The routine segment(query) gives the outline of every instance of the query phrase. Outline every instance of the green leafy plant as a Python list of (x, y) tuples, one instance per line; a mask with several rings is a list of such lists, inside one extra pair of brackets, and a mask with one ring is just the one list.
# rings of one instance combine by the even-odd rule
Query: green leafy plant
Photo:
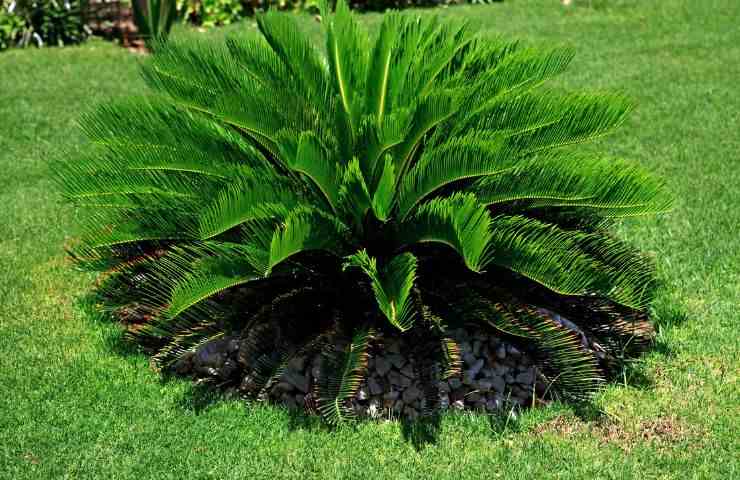
[(0, 5), (0, 51), (8, 48), (14, 45), (25, 31), (25, 22), (23, 18), (15, 13), (15, 4), (11, 10), (11, 3), (3, 1)]
[(128, 325), (130, 335), (153, 354), (154, 362), (163, 370), (217, 337), (239, 334), (242, 342), (240, 361), (252, 392), (266, 392), (293, 356), (308, 350), (324, 351), (322, 379), (315, 387), (319, 410), (332, 424), (353, 416), (347, 403), (365, 372), (368, 344), (377, 332), (415, 336), (429, 358), (449, 374), (459, 351), (445, 333), (453, 326), (474, 324), (496, 331), (531, 352), (550, 384), (547, 394), (575, 400), (588, 399), (625, 359), (649, 346), (653, 331), (647, 313), (655, 286), (652, 262), (613, 236), (609, 227), (621, 218), (664, 212), (671, 202), (661, 182), (628, 162), (577, 149), (578, 145), (606, 134), (623, 122), (633, 105), (621, 95), (594, 93), (567, 94), (542, 87), (546, 80), (564, 71), (574, 55), (565, 48), (536, 49), (479, 36), (467, 26), (388, 12), (375, 38), (368, 38), (342, 0), (333, 15), (323, 6), (326, 31), (325, 56), (305, 38), (291, 17), (272, 12), (257, 17), (259, 33), (244, 32), (224, 42), (168, 42), (143, 64), (143, 74), (154, 95), (106, 104), (81, 121), (91, 142), (85, 155), (63, 163), (59, 176), (67, 198), (80, 208), (82, 235), (68, 250), (81, 267), (105, 272), (100, 285), (102, 303)]
[(61, 46), (80, 43), (86, 39), (89, 33), (83, 24), (80, 8), (80, 2), (73, 0), (20, 0), (12, 2), (3, 2), (3, 8), (0, 12), (0, 49), (13, 45), (23, 47), (34, 45), (39, 47), (46, 46)]
[(139, 33), (144, 39), (147, 45), (151, 46), (153, 41), (165, 41), (169, 34), (173, 24), (176, 19), (178, 14), (176, 0), (132, 0), (132, 7), (134, 19)]
[(184, 17), (191, 23), (205, 27), (222, 26), (231, 24), (249, 15), (250, 11), (248, 3), (241, 0), (189, 0), (182, 3), (180, 10), (184, 13)]

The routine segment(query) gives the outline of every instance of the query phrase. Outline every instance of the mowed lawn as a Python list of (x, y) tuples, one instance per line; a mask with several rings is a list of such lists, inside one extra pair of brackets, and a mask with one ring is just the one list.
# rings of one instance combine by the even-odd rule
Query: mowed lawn
[[(594, 147), (638, 162), (666, 178), (676, 197), (675, 211), (665, 216), (628, 221), (620, 233), (656, 257), (664, 286), (654, 309), (659, 332), (657, 349), (627, 371), (623, 382), (604, 391), (589, 410), (556, 406), (529, 412), (510, 422), (479, 415), (446, 415), (434, 436), (392, 423), (366, 423), (333, 431), (270, 407), (247, 407), (239, 401), (220, 400), (179, 380), (163, 381), (148, 368), (148, 360), (121, 342), (118, 327), (104, 321), (89, 308), (84, 296), (94, 277), (71, 270), (61, 248), (72, 231), (74, 213), (59, 203), (49, 168), (62, 155), (75, 155), (83, 141), (75, 123), (81, 112), (106, 99), (145, 92), (137, 71), (138, 56), (100, 40), (71, 48), (0, 52), (0, 479), (89, 478), (275, 478), (512, 479), (559, 478), (740, 478), (740, 334), (740, 27), (740, 3), (736, 0), (574, 0), (589, 7), (563, 9), (558, 0), (508, 0), (499, 4), (422, 11), (452, 18), (468, 18), (490, 33), (541, 44), (567, 43), (580, 51), (569, 72), (552, 85), (557, 88), (619, 90), (636, 99), (639, 106), (623, 128)], [(316, 38), (321, 25), (304, 15), (301, 24)], [(376, 27), (379, 16), (366, 14), (362, 21)], [(254, 28), (250, 22), (229, 28)]]

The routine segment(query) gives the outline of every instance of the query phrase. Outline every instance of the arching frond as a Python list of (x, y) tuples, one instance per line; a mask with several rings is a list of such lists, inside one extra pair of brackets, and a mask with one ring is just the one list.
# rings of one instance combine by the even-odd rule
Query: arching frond
[[(572, 60), (574, 54), (571, 49), (561, 47), (550, 49), (518, 48), (514, 45), (505, 45), (500, 48), (494, 44), (493, 49), (479, 48), (468, 55), (456, 83), (461, 87), (462, 109), (472, 115), (487, 108), (492, 103), (496, 103), (505, 97), (513, 98), (540, 85), (548, 79), (564, 71)], [(453, 134), (460, 133), (462, 126), (452, 132)], [(475, 79), (471, 83), (470, 78)]]
[(385, 156), (385, 163), (377, 187), (373, 195), (371, 205), (376, 218), (384, 222), (388, 220), (393, 206), (394, 196), (395, 191), (394, 187), (396, 179), (394, 164), (389, 154)]
[(549, 378), (548, 393), (579, 401), (589, 399), (604, 381), (604, 375), (595, 356), (583, 346), (579, 335), (551, 318), (545, 312), (535, 310), (513, 297), (507, 295), (502, 298), (496, 298), (499, 293), (486, 292), (473, 288), (465, 288), (453, 293), (461, 298), (457, 305), (458, 314), (471, 321), (489, 325), (505, 334), (518, 338), (520, 343), (531, 345), (536, 354), (536, 360), (541, 371)]
[(536, 156), (512, 168), (476, 181), (470, 188), (483, 204), (493, 205), (516, 202), (515, 208), (525, 210), (544, 207), (581, 207), (594, 210), (596, 214), (606, 217), (617, 217), (659, 213), (667, 210), (670, 206), (671, 199), (662, 183), (639, 168), (621, 160), (596, 158), (567, 152), (558, 152), (554, 154)]
[(526, 306), (506, 305), (499, 303), (494, 306), (499, 314), (506, 317), (509, 323), (527, 331), (527, 338), (534, 342), (539, 353), (538, 365), (549, 380), (548, 390), (550, 394), (577, 401), (589, 400), (604, 382), (604, 375), (594, 354), (585, 349), (578, 334), (545, 315)]
[(394, 46), (402, 24), (402, 17), (397, 13), (393, 12), (384, 16), (381, 26), (371, 53), (367, 72), (365, 100), (365, 112), (375, 117), (377, 124), (382, 126), (383, 118), (390, 106), (389, 89), (392, 71), (392, 63), (394, 51)]
[(236, 244), (204, 242), (190, 247), (181, 247), (174, 249), (167, 255), (157, 261), (153, 274), (158, 278), (158, 283), (152, 286), (154, 295), (166, 294), (168, 298), (167, 306), (163, 312), (163, 318), (172, 319), (206, 299), (225, 289), (259, 279), (261, 274), (248, 261), (250, 247)]
[(358, 161), (355, 157), (343, 170), (343, 177), (341, 181), (339, 196), (339, 207), (342, 212), (349, 217), (360, 231), (363, 220), (366, 214), (371, 207), (371, 200), (369, 191), (361, 170)]
[(401, 331), (406, 331), (413, 325), (416, 315), (415, 307), (410, 296), (416, 277), (417, 260), (411, 253), (404, 253), (395, 257), (379, 269), (375, 258), (369, 256), (364, 249), (348, 257), (344, 268), (353, 267), (360, 267), (371, 280), (371, 286), (380, 309), (391, 324)]
[[(541, 284), (561, 295), (577, 295), (600, 294), (630, 307), (639, 308), (644, 306), (650, 282), (645, 283), (651, 275), (644, 265), (619, 244), (597, 236), (576, 231), (567, 231), (546, 223), (520, 216), (499, 215), (492, 219), (488, 261), (516, 272)], [(602, 263), (599, 256), (605, 259)]]
[(331, 157), (330, 153), (313, 132), (307, 131), (296, 135), (284, 130), (279, 137), (279, 146), (285, 162), (292, 171), (305, 175), (324, 199), (329, 207), (336, 212), (338, 208), (341, 176), (341, 169), (336, 159)]
[(265, 14), (257, 17), (257, 23), (261, 33), (274, 51), (294, 77), (307, 87), (307, 93), (317, 99), (324, 99), (328, 91), (328, 76), (326, 66), (315, 47), (311, 45), (295, 21), (290, 15), (286, 15), (270, 10)]
[(400, 183), (398, 195), (398, 214), (401, 219), (405, 219), (422, 200), (437, 190), (453, 182), (501, 173), (512, 166), (517, 161), (516, 152), (507, 147), (504, 140), (495, 136), (486, 138), (475, 134), (462, 137), (453, 138), (436, 148), (425, 151), (418, 163), (405, 175)]
[(319, 210), (308, 207), (296, 207), (285, 219), (274, 232), (270, 245), (269, 256), (269, 262), (264, 274), (269, 275), (273, 268), (293, 255), (307, 250), (327, 250), (339, 257), (345, 246), (345, 238), (348, 233), (348, 227), (341, 222), (335, 217)]
[(456, 194), (452, 197), (436, 198), (421, 205), (398, 227), (397, 240), (400, 245), (411, 245), (415, 243), (434, 242), (445, 244), (451, 247), (460, 254), (468, 268), (478, 273), (488, 261), (488, 254), (489, 244), (492, 240), (491, 219), (487, 211), (472, 194)]
[(505, 99), (495, 103), (478, 114), (467, 118), (471, 123), (466, 127), (481, 132), (489, 132), (493, 134), (504, 133), (507, 138), (507, 143), (524, 153), (528, 153), (590, 140), (610, 132), (620, 124), (632, 108), (632, 104), (622, 96), (598, 94), (579, 94), (564, 96), (549, 92), (539, 92)]
[(231, 182), (198, 216), (198, 233), (201, 240), (209, 239), (229, 230), (247, 221), (259, 218), (273, 217), (282, 213), (284, 215), (298, 205), (301, 199), (295, 189), (295, 185), (285, 182), (281, 177), (271, 176), (266, 171), (251, 171), (249, 176), (240, 177)]

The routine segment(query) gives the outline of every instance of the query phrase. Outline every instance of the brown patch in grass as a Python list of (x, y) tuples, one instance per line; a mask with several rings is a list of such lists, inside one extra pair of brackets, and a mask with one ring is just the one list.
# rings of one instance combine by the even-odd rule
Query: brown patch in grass
[(614, 421), (608, 421), (591, 428), (591, 432), (598, 437), (601, 443), (614, 445), (626, 452), (630, 451), (639, 444), (646, 443), (660, 448), (664, 448), (700, 438), (702, 434), (698, 427), (688, 424), (674, 415), (668, 415), (653, 419), (640, 421), (635, 428), (629, 428), (625, 425)]
[(647, 420), (642, 420), (633, 427), (614, 419), (596, 423), (587, 423), (571, 417), (560, 416), (536, 426), (533, 431), (537, 435), (543, 435), (550, 434), (565, 438), (571, 437), (585, 433), (597, 439), (602, 444), (615, 446), (626, 452), (630, 452), (636, 445), (647, 444), (661, 448), (665, 448), (686, 442), (700, 440), (705, 433), (697, 426), (691, 425), (673, 415), (669, 415)]
[(559, 436), (566, 437), (581, 433), (585, 430), (585, 425), (580, 421), (574, 418), (562, 416), (558, 416), (553, 419), (539, 425), (534, 429), (534, 433), (538, 435), (543, 435), (549, 433)]

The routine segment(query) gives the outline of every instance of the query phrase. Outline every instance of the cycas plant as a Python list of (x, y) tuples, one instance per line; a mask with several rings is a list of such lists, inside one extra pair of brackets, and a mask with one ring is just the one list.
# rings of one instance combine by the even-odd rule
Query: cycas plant
[(379, 331), (417, 336), (427, 358), (454, 369), (457, 349), (445, 333), (451, 325), (477, 323), (516, 340), (531, 351), (551, 384), (549, 394), (578, 400), (589, 397), (622, 359), (648, 345), (652, 330), (646, 314), (655, 285), (652, 263), (609, 233), (615, 219), (665, 211), (670, 202), (662, 183), (629, 163), (574, 149), (579, 144), (604, 135), (622, 123), (632, 106), (623, 96), (606, 94), (565, 94), (543, 88), (542, 83), (565, 70), (573, 55), (568, 48), (535, 49), (478, 36), (466, 26), (388, 12), (372, 40), (361, 29), (343, 0), (331, 15), (324, 5), (325, 55), (305, 38), (289, 16), (271, 13), (257, 17), (259, 34), (229, 37), (225, 43), (170, 41), (141, 67), (153, 95), (103, 105), (81, 122), (91, 141), (85, 156), (65, 162), (59, 175), (67, 197), (82, 209), (83, 233), (70, 251), (81, 266), (105, 272), (100, 282), (106, 305), (130, 322), (129, 333), (152, 352), (157, 366), (166, 368), (212, 339), (239, 331), (243, 343), (240, 358), (256, 391), (264, 394), (296, 353), (322, 349), (325, 360), (317, 390), (319, 411), (332, 423), (352, 415), (346, 400), (354, 394), (366, 367), (368, 342)]

